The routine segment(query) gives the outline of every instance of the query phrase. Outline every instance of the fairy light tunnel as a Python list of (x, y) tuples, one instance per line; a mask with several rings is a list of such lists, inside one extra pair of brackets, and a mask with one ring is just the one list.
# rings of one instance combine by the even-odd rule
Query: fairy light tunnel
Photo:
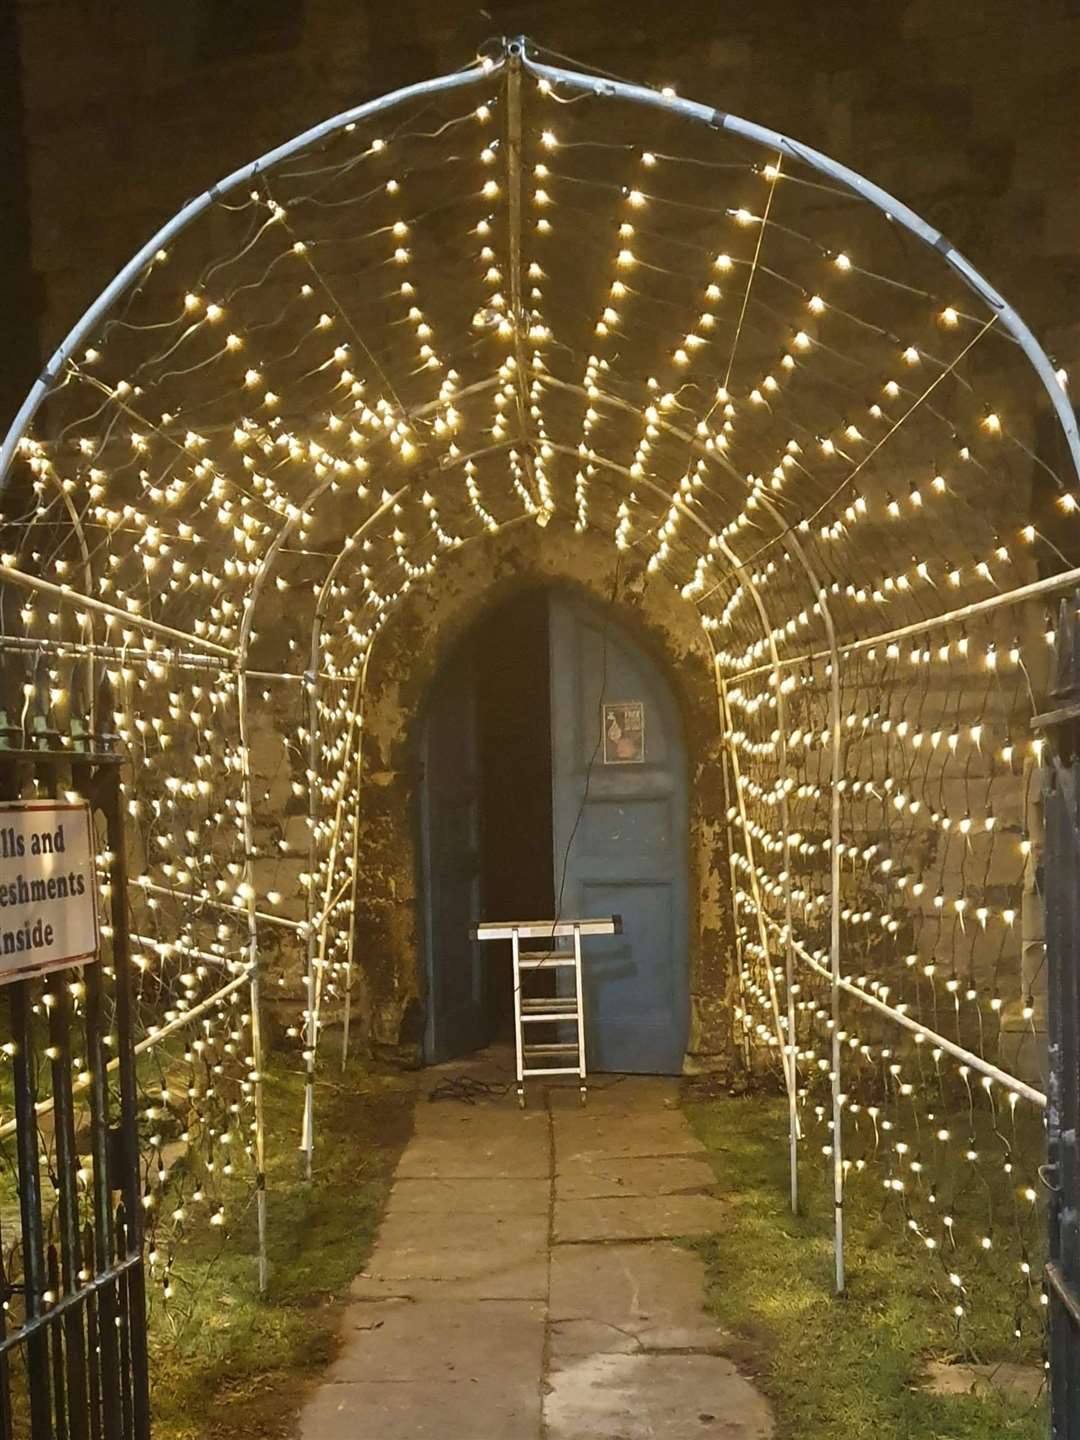
[[(437, 585), (443, 557), (522, 522), (604, 539), (696, 610), (713, 654), (724, 755), (736, 1050), (777, 1074), (789, 1097), (793, 1202), (800, 1166), (826, 1165), (836, 1197), (836, 1284), (842, 1288), (844, 1188), (874, 1185), (922, 1255), (948, 1324), (965, 1328), (986, 1266), (1010, 1267), (1017, 1336), (1041, 1325), (1039, 1166), (1045, 1100), (1038, 1031), (1044, 965), (1037, 884), (1039, 742), (1029, 723), (1046, 687), (1057, 603), (1077, 584), (1077, 431), (1060, 373), (1006, 302), (939, 234), (869, 182), (790, 139), (674, 95), (561, 69), (514, 41), (458, 73), (355, 107), (237, 172), (183, 209), (125, 268), (65, 340), (28, 398), (5, 443), (1, 623), (8, 734), (110, 732), (124, 749), (143, 1054), (160, 1062), (145, 1086), (151, 1271), (168, 1297), (174, 1253), (192, 1224), (229, 1225), (231, 1203), (263, 1170), (261, 1011), (290, 954), (303, 958), (307, 1001), (295, 1021), (312, 1083), (325, 1023), (349, 1018), (364, 781), (363, 718), (368, 660), (410, 592)], [(989, 1196), (978, 1227), (955, 1219), (952, 1202), (973, 1186)], [(292, 843), (279, 820), (284, 796), (306, 807), (305, 839)], [(310, 1170), (317, 1121), (310, 1082), (302, 1143)]]

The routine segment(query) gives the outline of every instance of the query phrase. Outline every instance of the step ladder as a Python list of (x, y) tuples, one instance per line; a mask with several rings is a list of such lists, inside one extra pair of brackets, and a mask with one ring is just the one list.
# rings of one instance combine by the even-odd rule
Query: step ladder
[[(621, 917), (613, 916), (601, 918), (486, 922), (473, 927), (472, 936), (478, 940), (511, 940), (512, 948), (518, 1105), (525, 1107), (525, 1080), (530, 1078), (578, 1074), (581, 1104), (587, 1097), (586, 1048), (581, 946), (583, 937), (621, 933)], [(553, 978), (554, 993), (530, 993), (529, 983), (542, 972)], [(556, 948), (522, 948), (522, 941), (546, 941)], [(571, 1029), (574, 1039), (561, 1038)]]

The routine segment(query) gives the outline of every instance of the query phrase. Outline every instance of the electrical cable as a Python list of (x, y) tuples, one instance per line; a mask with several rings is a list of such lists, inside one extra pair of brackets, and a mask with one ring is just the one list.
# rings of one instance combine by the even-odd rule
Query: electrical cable
[[(575, 820), (569, 834), (563, 854), (560, 879), (556, 894), (555, 917), (553, 921), (551, 938), (554, 939), (561, 916), (568, 869), (569, 856), (589, 798), (593, 772), (603, 741), (603, 729), (602, 720), (604, 700), (607, 692), (608, 668), (608, 645), (609, 627), (606, 617), (603, 629), (601, 683), (598, 704), (600, 726), (595, 744), (586, 768), (585, 783)], [(617, 557), (609, 604), (613, 605), (617, 602), (621, 571), (622, 557), (620, 553)]]

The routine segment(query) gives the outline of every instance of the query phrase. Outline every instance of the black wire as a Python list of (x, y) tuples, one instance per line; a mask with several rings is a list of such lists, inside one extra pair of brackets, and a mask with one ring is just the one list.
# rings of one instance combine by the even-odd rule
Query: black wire
[[(603, 632), (601, 683), (598, 705), (600, 720), (597, 739), (587, 766), (585, 784), (576, 817), (567, 840), (563, 856), (551, 937), (553, 941), (561, 917), (570, 851), (581, 823), (589, 796), (593, 771), (604, 739), (603, 720), (603, 705), (607, 689), (608, 667), (608, 644), (609, 626), (605, 617)], [(611, 606), (616, 603), (619, 586), (622, 557), (621, 552), (617, 555), (610, 602)]]

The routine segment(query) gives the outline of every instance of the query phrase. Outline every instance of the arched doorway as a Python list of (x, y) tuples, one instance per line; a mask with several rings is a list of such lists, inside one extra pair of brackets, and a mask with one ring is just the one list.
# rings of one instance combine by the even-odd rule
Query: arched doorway
[(558, 589), (522, 594), (482, 619), (448, 659), (434, 684), (422, 728), (420, 885), (427, 987), (425, 1057), (435, 1062), (468, 1052), (510, 1031), (509, 963), (506, 957), (470, 943), (467, 926), (477, 919), (523, 919), (617, 913), (623, 918), (623, 934), (590, 942), (586, 976), (586, 1025), (591, 1070), (678, 1074), (689, 1038), (687, 749), (677, 700), (663, 671), (605, 608)]

